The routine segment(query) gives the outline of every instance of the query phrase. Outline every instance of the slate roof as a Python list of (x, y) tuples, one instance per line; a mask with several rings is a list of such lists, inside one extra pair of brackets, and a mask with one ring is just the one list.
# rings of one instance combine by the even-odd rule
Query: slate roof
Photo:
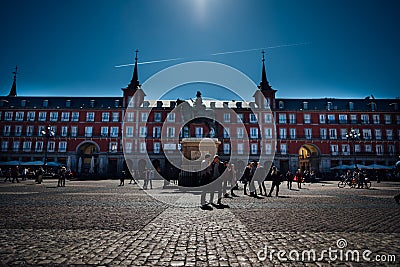
[[(20, 109), (28, 108), (43, 109), (50, 109), (55, 108), (66, 109), (70, 108), (72, 109), (91, 108), (95, 109), (114, 108), (121, 108), (123, 103), (123, 97), (63, 97), (27, 96), (20, 96), (16, 97), (0, 97), (0, 108), (4, 107)], [(48, 105), (46, 108), (43, 104), (44, 100), (48, 100)], [(70, 107), (67, 107), (67, 103), (68, 99), (70, 102)], [(24, 106), (23, 101), (25, 99), (25, 106)], [(118, 106), (115, 105), (118, 103)]]

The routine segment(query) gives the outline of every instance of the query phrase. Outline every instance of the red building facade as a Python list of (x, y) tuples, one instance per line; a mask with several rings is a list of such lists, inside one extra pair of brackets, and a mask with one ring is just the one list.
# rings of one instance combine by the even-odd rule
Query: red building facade
[[(68, 165), (75, 172), (100, 176), (116, 176), (122, 170), (126, 155), (128, 164), (134, 168), (144, 165), (157, 165), (166, 176), (171, 175), (171, 164), (165, 157), (181, 148), (180, 143), (185, 138), (216, 138), (220, 144), (217, 153), (225, 160), (229, 160), (232, 154), (243, 155), (240, 164), (244, 165), (247, 160), (273, 159), (275, 164), (282, 170), (313, 169), (319, 172), (330, 172), (332, 167), (355, 163), (366, 165), (377, 164), (394, 165), (400, 146), (400, 124), (399, 99), (374, 99), (373, 97), (364, 99), (283, 99), (275, 97), (277, 91), (269, 86), (263, 59), (262, 64), (262, 77), (258, 88), (254, 88), (254, 102), (228, 101), (203, 101), (200, 94), (194, 103), (174, 100), (164, 101), (147, 100), (139, 82), (136, 57), (136, 61), (131, 82), (123, 91), (123, 97), (41, 97), (17, 96), (16, 85), (16, 76), (9, 96), (0, 97), (0, 137), (1, 141), (0, 162), (4, 165), (14, 160), (22, 163), (37, 161), (47, 161)], [(207, 113), (207, 118), (198, 118), (182, 124), (189, 111)], [(360, 138), (353, 141), (347, 139), (346, 135), (352, 128), (360, 133)], [(56, 134), (50, 137), (43, 133), (49, 127)], [(178, 107), (186, 108), (176, 113)]]

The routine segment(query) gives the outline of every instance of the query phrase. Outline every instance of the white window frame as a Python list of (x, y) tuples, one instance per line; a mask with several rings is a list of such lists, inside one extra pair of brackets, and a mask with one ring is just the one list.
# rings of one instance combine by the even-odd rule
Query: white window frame
[(224, 143), (223, 146), (223, 152), (225, 155), (230, 154), (230, 144), (228, 143)]
[(47, 112), (41, 111), (43, 112), (39, 112), (38, 122), (39, 121), (46, 121), (47, 116)]
[(174, 138), (175, 136), (175, 127), (167, 127), (167, 138)]
[(148, 118), (148, 113), (144, 112), (143, 113), (142, 111), (141, 115), (140, 119), (141, 117), (141, 122), (147, 122)]
[(305, 139), (310, 140), (312, 139), (312, 128), (306, 128), (304, 129), (305, 133)]
[(310, 124), (311, 122), (311, 114), (304, 114), (304, 124)]
[(258, 120), (257, 116), (258, 118), (257, 114), (251, 113), (249, 115), (249, 122), (252, 123), (257, 123), (258, 121)]
[(35, 146), (35, 152), (43, 152), (43, 141), (36, 141)]
[(175, 122), (175, 116), (176, 118), (175, 113), (168, 113), (167, 117), (167, 121), (170, 122)]
[(72, 122), (78, 122), (79, 120), (79, 112), (72, 112), (71, 119)]
[(133, 133), (134, 129), (132, 126), (128, 126), (124, 129), (126, 129), (126, 137), (133, 137)]
[(242, 127), (238, 127), (237, 129), (236, 127), (236, 132), (238, 140), (239, 139), (243, 139), (244, 137), (244, 128)]
[(224, 113), (223, 116), (223, 121), (227, 123), (230, 123), (230, 113)]
[(259, 154), (258, 153), (258, 144), (256, 143), (251, 143), (250, 146), (250, 154), (255, 155)]
[(33, 136), (34, 130), (34, 126), (30, 125), (29, 124), (26, 128), (26, 136), (30, 137), (28, 136)]
[(282, 155), (286, 155), (287, 153), (287, 144), (285, 143), (281, 143), (280, 146), (280, 152)]
[(280, 128), (279, 133), (279, 135), (280, 139), (287, 139), (287, 129), (285, 128)]
[(24, 112), (22, 111), (17, 111), (15, 115), (16, 115), (15, 117), (15, 121), (23, 121), (24, 116)]
[(110, 113), (108, 112), (102, 112), (102, 122), (109, 122), (110, 117)]
[(118, 137), (119, 133), (119, 127), (115, 126), (113, 126), (112, 128), (111, 126), (110, 133), (110, 137)]
[(24, 141), (23, 144), (23, 152), (29, 152), (31, 151), (32, 141)]
[(67, 150), (67, 142), (65, 141), (60, 141), (58, 144), (58, 152), (66, 152)]
[(119, 122), (119, 117), (120, 113), (118, 112), (113, 112), (112, 115), (112, 122)]
[(143, 138), (147, 137), (147, 126), (140, 126), (139, 131), (139, 137)]
[(78, 133), (78, 126), (71, 126), (71, 137), (77, 137)]
[(102, 126), (101, 129), (101, 136), (104, 137), (108, 137), (108, 135), (109, 127), (107, 126)]
[(93, 127), (91, 126), (86, 126), (85, 129), (85, 137), (92, 137), (93, 135)]
[(153, 127), (153, 138), (161, 138), (161, 128), (160, 126), (157, 126)]
[(62, 112), (61, 121), (66, 122), (68, 122), (70, 117), (70, 112)]
[(254, 127), (251, 127), (250, 130), (250, 138), (253, 139), (257, 139), (258, 137), (258, 128)]
[(296, 128), (291, 128), (289, 129), (290, 139), (296, 139)]
[(279, 115), (279, 123), (282, 124), (286, 124), (286, 113), (279, 113), (278, 117)]
[(159, 142), (154, 142), (153, 145), (153, 153), (158, 154), (161, 152), (161, 143)]
[(95, 113), (93, 112), (87, 112), (86, 115), (86, 121), (89, 122), (94, 122), (95, 118)]
[(36, 112), (32, 111), (29, 111), (27, 114), (27, 121), (34, 121), (35, 120), (35, 116)]

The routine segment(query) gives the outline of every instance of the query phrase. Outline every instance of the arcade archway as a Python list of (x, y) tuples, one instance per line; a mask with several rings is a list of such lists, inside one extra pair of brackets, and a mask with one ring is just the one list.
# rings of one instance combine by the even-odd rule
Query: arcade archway
[(318, 147), (313, 144), (305, 144), (300, 147), (299, 152), (299, 167), (302, 171), (307, 170), (313, 170), (318, 172), (319, 171), (320, 159), (320, 151)]
[(81, 143), (77, 148), (78, 161), (77, 166), (77, 172), (81, 174), (93, 174), (97, 173), (99, 148), (98, 144), (92, 141), (88, 141)]

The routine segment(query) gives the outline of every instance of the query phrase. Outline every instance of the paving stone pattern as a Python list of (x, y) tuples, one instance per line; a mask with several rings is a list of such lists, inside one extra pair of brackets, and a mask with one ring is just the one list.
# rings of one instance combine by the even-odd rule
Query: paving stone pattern
[[(400, 192), (400, 183), (390, 182), (374, 184), (374, 189), (339, 189), (335, 182), (307, 184), (300, 190), (287, 190), (282, 184), (280, 197), (265, 197), (258, 199), (243, 195), (243, 191), (236, 191), (239, 197), (224, 199), (229, 208), (204, 211), (195, 205), (199, 202), (199, 194), (181, 193), (175, 188), (152, 190), (154, 198), (135, 185), (127, 184), (123, 187), (118, 187), (118, 181), (70, 181), (65, 188), (56, 188), (56, 180), (47, 180), (39, 186), (30, 181), (24, 181), (18, 184), (0, 182), (0, 266), (72, 265), (133, 266), (397, 266), (400, 261), (400, 207), (393, 201), (393, 196)], [(377, 255), (394, 255), (397, 260), (383, 263), (330, 258), (326, 256), (318, 260), (321, 251), (331, 249), (341, 250), (344, 254), (347, 250), (372, 251), (371, 259)], [(268, 252), (281, 250), (301, 252), (315, 250), (318, 257), (315, 261), (309, 258), (304, 259), (282, 260), (275, 254), (263, 254), (265, 246)], [(347, 246), (338, 248), (339, 239), (345, 240)]]

